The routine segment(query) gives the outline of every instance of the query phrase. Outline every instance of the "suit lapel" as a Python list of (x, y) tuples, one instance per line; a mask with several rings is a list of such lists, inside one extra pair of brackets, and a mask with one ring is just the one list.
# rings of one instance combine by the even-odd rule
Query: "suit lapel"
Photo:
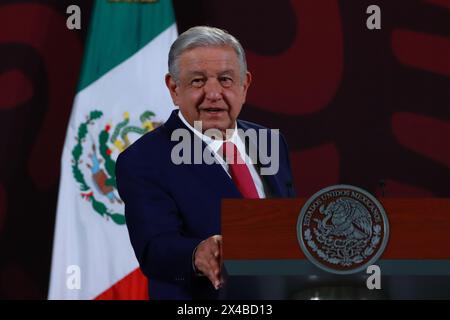
[(199, 165), (192, 165), (192, 170), (196, 171), (196, 175), (199, 179), (203, 180), (205, 186), (209, 189), (217, 190), (215, 191), (223, 198), (242, 198), (242, 196), (231, 179), (220, 164), (201, 164)]
[[(224, 197), (235, 198), (242, 198), (242, 196), (231, 179), (220, 164), (212, 164), (210, 165), (202, 162), (202, 164), (190, 165), (190, 169), (196, 171), (196, 176), (203, 180), (206, 186), (214, 189)], [(179, 110), (174, 110), (168, 120), (163, 125), (167, 131), (170, 140), (173, 131), (180, 128), (183, 128), (189, 131), (191, 138), (191, 146), (194, 147), (194, 139), (200, 140), (202, 144), (202, 152), (207, 147), (205, 143), (188, 128), (184, 124), (181, 120), (178, 115)], [(278, 174), (273, 175), (259, 175), (268, 185), (270, 189), (272, 197), (282, 197), (288, 195), (284, 192), (286, 188), (283, 188)], [(243, 130), (255, 129), (244, 122), (237, 120), (237, 127)], [(267, 167), (271, 164), (261, 164), (258, 154), (255, 164), (258, 174), (260, 174), (260, 169), (263, 167)], [(249, 149), (249, 143), (258, 145), (259, 134), (257, 134), (256, 141), (249, 139), (245, 139), (247, 154)], [(268, 142), (267, 144), (269, 152), (271, 149), (271, 140), (268, 136)], [(193, 164), (193, 154), (191, 159)]]
[[(270, 197), (280, 197), (285, 196), (280, 180), (278, 175), (261, 175), (261, 168), (270, 166), (267, 164), (262, 164), (260, 160), (259, 153), (259, 149), (257, 148), (259, 144), (259, 132), (256, 136), (256, 141), (253, 139), (245, 139), (246, 151), (249, 155), (249, 148), (250, 148), (249, 144), (253, 144), (253, 146), (258, 152), (256, 159), (251, 159), (255, 164), (257, 171), (260, 176), (268, 185), (270, 189)], [(245, 131), (249, 129), (256, 129), (249, 126), (244, 122), (238, 121), (238, 127)], [(267, 145), (269, 152), (271, 149), (271, 139), (267, 137), (268, 143), (267, 141)]]
[[(242, 196), (231, 179), (219, 163), (207, 164), (203, 162), (200, 164), (193, 164), (194, 162), (193, 151), (191, 157), (191, 165), (185, 166), (190, 170), (195, 171), (195, 175), (198, 179), (203, 181), (204, 185), (209, 189), (213, 189), (224, 198), (242, 198)], [(191, 138), (191, 146), (193, 149), (194, 143), (201, 143), (203, 153), (207, 145), (182, 122), (178, 115), (179, 110), (174, 110), (170, 117), (164, 125), (170, 138), (174, 130), (181, 128), (188, 130)]]

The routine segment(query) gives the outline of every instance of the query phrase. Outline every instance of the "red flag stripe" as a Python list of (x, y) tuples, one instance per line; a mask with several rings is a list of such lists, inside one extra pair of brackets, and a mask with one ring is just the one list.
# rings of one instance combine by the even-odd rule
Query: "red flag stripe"
[(139, 268), (137, 268), (132, 272), (99, 295), (94, 300), (148, 300), (148, 293), (147, 278), (143, 274)]

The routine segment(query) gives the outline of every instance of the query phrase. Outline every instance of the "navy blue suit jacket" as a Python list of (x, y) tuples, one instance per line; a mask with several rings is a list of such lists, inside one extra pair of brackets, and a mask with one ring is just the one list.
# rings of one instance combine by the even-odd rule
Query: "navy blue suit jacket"
[[(171, 140), (171, 135), (174, 130), (180, 128), (188, 129), (181, 120), (175, 109), (166, 123), (143, 136), (119, 155), (116, 166), (116, 174), (118, 191), (125, 204), (125, 217), (132, 245), (142, 270), (149, 280), (149, 299), (216, 299), (219, 293), (213, 287), (207, 277), (195, 275), (192, 264), (192, 253), (199, 243), (212, 235), (221, 234), (220, 221), (221, 198), (242, 198), (241, 194), (220, 164), (175, 165), (171, 160), (172, 148), (180, 142)], [(287, 146), (283, 138), (279, 135), (280, 142), (279, 169), (275, 175), (261, 177), (269, 188), (271, 197), (293, 197), (294, 193)], [(238, 120), (238, 128), (245, 129), (262, 129), (263, 127), (249, 122)], [(192, 141), (199, 138), (189, 130)]]

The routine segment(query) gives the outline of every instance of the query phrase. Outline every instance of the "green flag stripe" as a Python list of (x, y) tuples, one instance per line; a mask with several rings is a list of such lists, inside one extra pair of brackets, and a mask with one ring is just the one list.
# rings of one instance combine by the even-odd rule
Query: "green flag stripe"
[(130, 2), (126, 3), (120, 2), (110, 2), (107, 0), (96, 0), (93, 11), (81, 73), (78, 89), (79, 92), (116, 66), (120, 64), (147, 44), (154, 38), (169, 27), (175, 22), (171, 0), (160, 0), (154, 3), (148, 3)]

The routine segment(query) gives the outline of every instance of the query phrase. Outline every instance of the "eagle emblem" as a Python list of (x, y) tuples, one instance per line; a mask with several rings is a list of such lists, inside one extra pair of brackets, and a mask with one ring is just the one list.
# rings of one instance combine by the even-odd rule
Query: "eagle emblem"
[(323, 189), (310, 198), (302, 209), (298, 220), (297, 229), (300, 246), (309, 260), (319, 267), (329, 272), (345, 274), (354, 273), (362, 270), (377, 260), (383, 251), (388, 239), (388, 221), (384, 209), (378, 201), (366, 191), (357, 187), (346, 185), (339, 185)]
[(93, 110), (86, 116), (85, 121), (79, 124), (75, 140), (75, 144), (71, 150), (72, 160), (72, 174), (80, 189), (80, 196), (90, 203), (93, 210), (101, 216), (119, 225), (125, 225), (125, 217), (123, 213), (123, 205), (116, 188), (115, 165), (118, 154), (124, 150), (136, 139), (162, 124), (159, 122), (150, 121), (156, 115), (150, 111), (143, 112), (139, 117), (140, 125), (130, 124), (130, 117), (128, 112), (123, 113), (123, 119), (113, 127), (110, 122), (99, 124), (104, 112), (97, 110)]

